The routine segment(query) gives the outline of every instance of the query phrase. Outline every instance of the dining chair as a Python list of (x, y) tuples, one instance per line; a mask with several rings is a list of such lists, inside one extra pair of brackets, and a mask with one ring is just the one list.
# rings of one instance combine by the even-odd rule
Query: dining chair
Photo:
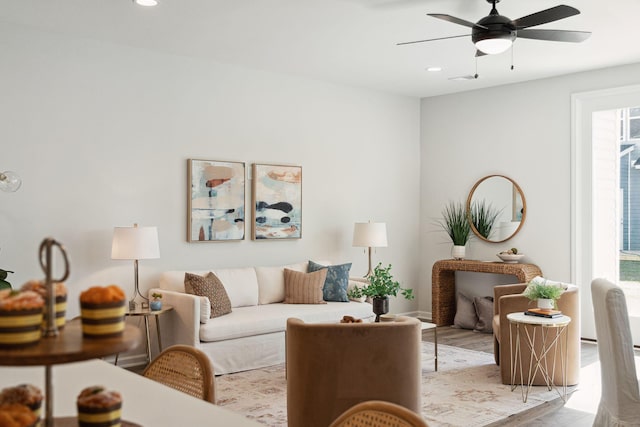
[(424, 419), (416, 413), (402, 406), (389, 402), (372, 400), (374, 401), (366, 401), (355, 405), (346, 411), (331, 423), (329, 427), (429, 427)]
[(215, 404), (215, 382), (213, 368), (209, 359), (202, 351), (194, 347), (185, 345), (174, 345), (161, 352), (149, 365), (143, 372), (143, 376), (193, 396)]
[(592, 280), (591, 284), (592, 302), (594, 311), (598, 353), (601, 367), (601, 398), (593, 426), (628, 426), (640, 424), (640, 399), (639, 386), (635, 364), (633, 344), (625, 296), (620, 287), (602, 278)]

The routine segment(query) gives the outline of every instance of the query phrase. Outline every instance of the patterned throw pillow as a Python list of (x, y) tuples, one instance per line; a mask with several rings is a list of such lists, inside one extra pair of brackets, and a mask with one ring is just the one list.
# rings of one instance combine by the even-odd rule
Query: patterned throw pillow
[(185, 278), (184, 283), (186, 292), (190, 294), (206, 297), (210, 300), (211, 310), (210, 318), (219, 317), (226, 314), (231, 313), (232, 309), (230, 300), (222, 283), (214, 273), (209, 272), (205, 277), (189, 273), (185, 273)]
[(318, 271), (323, 269), (327, 269), (327, 275), (323, 289), (323, 297), (325, 301), (348, 302), (349, 300), (347, 293), (350, 269), (352, 264), (349, 263), (338, 265), (325, 266), (309, 260), (308, 268), (308, 272)]
[(323, 294), (322, 290), (327, 274), (327, 270), (325, 269), (310, 273), (305, 273), (292, 270), (285, 268), (284, 271), (285, 295), (284, 303), (293, 304), (327, 304), (323, 299)]

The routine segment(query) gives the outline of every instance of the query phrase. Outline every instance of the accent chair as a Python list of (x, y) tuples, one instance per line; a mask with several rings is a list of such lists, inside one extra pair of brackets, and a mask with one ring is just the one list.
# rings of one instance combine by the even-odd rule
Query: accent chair
[[(535, 304), (522, 294), (527, 286), (526, 284), (500, 285), (494, 287), (494, 315), (493, 319), (494, 353), (496, 364), (500, 365), (502, 384), (511, 384), (511, 355), (515, 348), (515, 329), (513, 336), (514, 341), (510, 344), (510, 322), (506, 319), (507, 314), (517, 312), (524, 312)], [(580, 364), (580, 330), (579, 307), (579, 293), (577, 287), (573, 286), (564, 292), (557, 302), (558, 309), (565, 315), (571, 317), (572, 321), (567, 327), (567, 361), (566, 365), (567, 373), (567, 385), (574, 385), (579, 382)], [(549, 351), (546, 356), (550, 372), (555, 372), (554, 385), (562, 386), (561, 367), (562, 361), (559, 354), (556, 359), (556, 365), (553, 367), (553, 351)], [(531, 355), (525, 336), (521, 334), (522, 369), (528, 368)], [(533, 385), (547, 385), (542, 375), (539, 371), (533, 379)], [(535, 344), (536, 352), (541, 345), (541, 340)], [(516, 372), (516, 378), (520, 379), (520, 372), (519, 367)], [(552, 337), (548, 336), (547, 343), (551, 342)]]
[(309, 324), (295, 318), (288, 318), (286, 332), (287, 411), (289, 427), (327, 427), (344, 412), (358, 403), (371, 400), (380, 400), (397, 404), (417, 413), (421, 412), (421, 328), (419, 319), (399, 316), (394, 322), (365, 323), (333, 323)]

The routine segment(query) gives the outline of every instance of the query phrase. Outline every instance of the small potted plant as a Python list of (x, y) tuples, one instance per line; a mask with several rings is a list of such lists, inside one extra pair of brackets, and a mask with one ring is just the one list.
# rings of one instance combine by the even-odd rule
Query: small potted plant
[(162, 309), (162, 294), (153, 292), (151, 296), (153, 298), (150, 302), (150, 309), (153, 311), (157, 311)]
[(389, 296), (397, 296), (399, 291), (403, 297), (409, 300), (415, 298), (411, 289), (401, 288), (399, 282), (394, 280), (390, 272), (391, 268), (391, 263), (387, 267), (383, 267), (381, 262), (375, 268), (372, 275), (369, 278), (369, 285), (361, 287), (356, 286), (348, 292), (348, 297), (355, 298), (368, 297), (372, 298), (373, 311), (376, 315), (376, 322), (380, 322), (380, 315), (385, 314), (389, 311)]
[(466, 212), (465, 206), (460, 202), (450, 202), (442, 211), (443, 218), (439, 223), (443, 230), (448, 234), (452, 241), (454, 246), (452, 252), (452, 257), (455, 259), (464, 259), (465, 255), (465, 247), (470, 237), (471, 231), (471, 227)]
[(12, 287), (10, 283), (6, 280), (8, 275), (8, 273), (13, 273), (15, 272), (11, 271), (0, 269), (0, 290), (5, 289), (11, 289)]
[(538, 308), (551, 310), (552, 309), (557, 308), (557, 301), (565, 290), (563, 288), (555, 285), (550, 285), (543, 282), (537, 282), (531, 281), (523, 294), (532, 301), (537, 301)]
[(494, 228), (495, 222), (501, 213), (501, 209), (494, 208), (492, 204), (483, 199), (479, 201), (473, 201), (470, 206), (469, 217), (476, 231), (485, 239), (489, 239), (490, 235)]

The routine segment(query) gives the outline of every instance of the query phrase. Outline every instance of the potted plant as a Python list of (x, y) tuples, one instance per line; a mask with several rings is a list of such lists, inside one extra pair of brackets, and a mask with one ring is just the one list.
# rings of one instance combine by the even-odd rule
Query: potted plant
[(557, 301), (565, 290), (559, 286), (547, 284), (543, 282), (535, 282), (531, 281), (524, 292), (524, 296), (533, 301), (537, 301), (538, 308), (545, 309), (552, 309), (557, 307)]
[(153, 311), (157, 311), (162, 309), (162, 294), (153, 292), (151, 296), (153, 298), (150, 302), (150, 309)]
[(12, 287), (10, 283), (6, 280), (8, 275), (8, 273), (13, 273), (15, 272), (11, 271), (0, 269), (0, 290), (5, 289), (11, 289)]
[(470, 220), (478, 234), (486, 239), (488, 239), (493, 229), (496, 220), (503, 210), (501, 209), (494, 208), (492, 204), (483, 199), (478, 201), (473, 201), (470, 206), (469, 215)]
[(355, 298), (368, 297), (372, 298), (373, 311), (376, 315), (376, 322), (380, 322), (380, 315), (385, 314), (389, 311), (389, 296), (397, 296), (399, 291), (404, 298), (410, 300), (414, 298), (412, 289), (401, 288), (399, 282), (394, 280), (390, 272), (392, 266), (390, 264), (386, 267), (382, 267), (382, 263), (378, 263), (369, 279), (370, 284), (363, 287), (354, 286), (348, 293), (348, 297)]
[(461, 202), (451, 202), (443, 209), (442, 214), (443, 219), (438, 223), (442, 228), (450, 237), (454, 245), (452, 255), (454, 259), (464, 259), (465, 253), (465, 247), (470, 237), (471, 229), (470, 223), (468, 220), (465, 207)]

